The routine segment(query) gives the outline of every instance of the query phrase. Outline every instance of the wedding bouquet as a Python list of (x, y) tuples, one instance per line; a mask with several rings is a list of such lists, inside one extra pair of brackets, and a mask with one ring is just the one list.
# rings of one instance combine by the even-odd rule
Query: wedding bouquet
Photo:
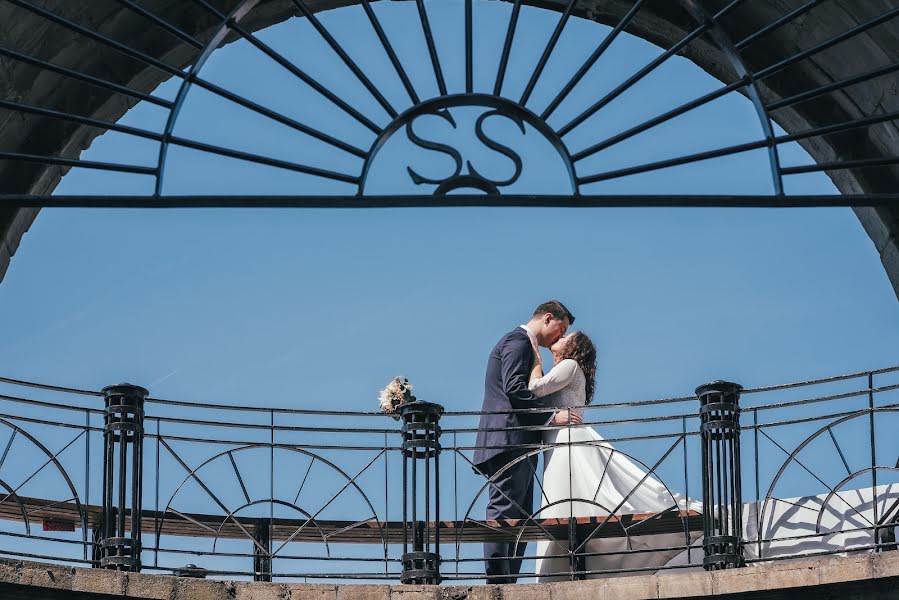
[(397, 419), (395, 413), (396, 407), (403, 403), (415, 401), (415, 397), (411, 395), (412, 387), (407, 378), (399, 377), (394, 377), (388, 384), (379, 394), (379, 404), (382, 412), (393, 415)]

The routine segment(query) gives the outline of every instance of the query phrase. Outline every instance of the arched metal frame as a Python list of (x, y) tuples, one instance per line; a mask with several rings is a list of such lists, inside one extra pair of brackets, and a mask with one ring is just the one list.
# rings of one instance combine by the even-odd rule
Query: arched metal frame
[[(235, 517), (236, 513), (243, 508), (255, 504), (268, 502), (293, 508), (306, 516), (307, 522), (289, 538), (276, 550), (269, 555), (270, 560), (306, 526), (311, 523), (320, 531), (316, 518), (338, 496), (349, 487), (355, 489), (371, 511), (372, 516), (358, 522), (359, 525), (373, 522), (377, 528), (385, 555), (387, 551), (387, 536), (370, 499), (352, 477), (337, 465), (318, 454), (307, 449), (288, 446), (278, 446), (278, 449), (309, 457), (313, 462), (318, 461), (341, 476), (347, 482), (317, 513), (310, 513), (293, 503), (273, 498), (251, 501), (232, 511), (199, 477), (198, 472), (208, 465), (227, 455), (233, 462), (233, 454), (239, 452), (266, 449), (274, 451), (274, 446), (263, 444), (248, 444), (220, 452), (208, 458), (194, 468), (190, 468), (176, 452), (167, 443), (162, 443), (181, 466), (187, 471), (187, 475), (174, 490), (166, 505), (156, 526), (156, 547), (159, 548), (164, 521), (172, 511), (172, 504), (180, 491), (188, 481), (196, 481), (206, 494), (226, 514), (213, 542), (213, 554), (223, 525), (229, 520), (238, 527), (262, 554), (268, 553), (268, 549), (261, 547), (253, 534), (246, 529)], [(327, 538), (322, 531), (322, 538), (329, 557), (330, 550)], [(243, 487), (242, 479), (235, 465), (236, 475)], [(378, 459), (379, 454), (369, 464)]]
[[(830, 435), (836, 445), (836, 440), (833, 436), (832, 429), (837, 426), (861, 418), (870, 419), (872, 431), (872, 452), (873, 450), (873, 418), (875, 413), (899, 413), (899, 407), (872, 407), (857, 411), (851, 414), (840, 417), (825, 425), (804, 439), (796, 448), (791, 451), (774, 476), (766, 493), (759, 515), (759, 522), (764, 523), (769, 506), (772, 500), (776, 502), (778, 498), (774, 495), (774, 491), (784, 474), (791, 465), (798, 464), (829, 490), (816, 521), (816, 533), (821, 533), (820, 528), (823, 512), (834, 496), (840, 497), (844, 504), (851, 507), (850, 503), (841, 497), (839, 490), (847, 482), (866, 473), (874, 474), (880, 470), (899, 472), (899, 467), (888, 465), (874, 465), (852, 472), (844, 479), (833, 486), (828, 485), (819, 477), (802, 464), (798, 457), (805, 448), (826, 432)], [(876, 513), (876, 495), (871, 499), (875, 506), (875, 522), (870, 524), (875, 530), (884, 524), (882, 519), (878, 519)], [(842, 458), (842, 452), (837, 445), (838, 450)], [(859, 513), (865, 521), (869, 520)], [(874, 480), (876, 486), (876, 476)]]
[(0, 418), (0, 424), (4, 425), (12, 430), (14, 435), (22, 435), (46, 456), (47, 460), (22, 483), (14, 489), (10, 488), (5, 482), (0, 482), (8, 491), (5, 497), (0, 500), (0, 505), (11, 497), (15, 498), (17, 503), (22, 511), (26, 528), (30, 533), (30, 524), (27, 512), (17, 493), (24, 485), (39, 473), (48, 465), (52, 463), (58, 472), (63, 478), (72, 496), (82, 529), (82, 542), (86, 561), (88, 553), (88, 534), (90, 529), (88, 525), (88, 519), (79, 495), (68, 473), (59, 461), (57, 456), (83, 435), (89, 435), (89, 431), (83, 431), (79, 434), (61, 450), (56, 454), (51, 453), (48, 448), (29, 432), (15, 424), (5, 418)]
[[(546, 541), (557, 541), (554, 537), (535, 517), (543, 511), (558, 504), (586, 504), (596, 506), (606, 511), (609, 517), (614, 517), (619, 514), (624, 505), (649, 477), (656, 477), (665, 489), (672, 502), (670, 510), (678, 509), (680, 504), (668, 485), (658, 477), (656, 470), (684, 440), (684, 436), (678, 436), (673, 443), (651, 467), (640, 459), (619, 449), (609, 447), (605, 441), (562, 442), (553, 446), (546, 446), (531, 450), (512, 460), (487, 479), (472, 498), (456, 533), (456, 547), (458, 552), (465, 527), (470, 524), (479, 522), (472, 515), (475, 505), (491, 484), (508, 470), (525, 460), (554, 451), (560, 451), (572, 447), (607, 447), (612, 454), (619, 454), (645, 469), (645, 475), (617, 506), (609, 508), (593, 500), (575, 499), (564, 499), (527, 512), (523, 507), (518, 507), (529, 514), (517, 528), (516, 543), (520, 541), (525, 527), (529, 525), (536, 526), (546, 537)], [(568, 549), (566, 554), (573, 565), (577, 558), (593, 554), (585, 551), (587, 545), (610, 521), (622, 529), (625, 538), (630, 539), (629, 533), (620, 521), (611, 519), (601, 522), (586, 538), (577, 540), (577, 547)], [(685, 541), (683, 549), (688, 549), (691, 544), (690, 530), (686, 516), (681, 517)], [(547, 576), (570, 575), (574, 578), (579, 574), (576, 569), (563, 573), (552, 573)], [(535, 474), (535, 481), (539, 488), (544, 499), (548, 499), (543, 491), (541, 479)], [(455, 451), (467, 463), (473, 466), (469, 458), (456, 449)], [(569, 528), (576, 526), (574, 519), (577, 515), (571, 514), (569, 518)]]
[[(520, 99), (504, 97), (502, 91), (521, 7), (532, 2), (514, 0), (493, 94), (475, 93), (473, 79), (473, 0), (465, 0), (465, 93), (449, 93), (424, 0), (415, 3), (439, 91), (437, 98), (422, 98), (413, 85), (368, 0), (360, 2), (382, 47), (414, 105), (401, 115), (335, 39), (304, 0), (291, 0), (299, 16), (303, 16), (394, 121), (383, 129), (240, 25), (260, 4), (260, 0), (245, 0), (225, 14), (205, 0), (192, 1), (221, 22), (205, 44), (130, 0), (119, 1), (149, 21), (194, 46), (200, 52), (187, 73), (24, 0), (7, 0), (15, 5), (181, 79), (177, 100), (163, 103), (170, 109), (164, 133), (160, 134), (3, 100), (0, 108), (59, 118), (161, 142), (157, 166), (150, 168), (0, 152), (0, 159), (28, 161), (154, 175), (156, 191), (152, 197), (46, 197), (7, 195), (2, 198), (13, 206), (288, 206), (322, 207), (551, 205), (556, 206), (682, 205), (709, 206), (885, 205), (895, 200), (897, 195), (783, 197), (783, 175), (829, 170), (854, 169), (899, 164), (897, 156), (829, 163), (818, 167), (781, 167), (777, 145), (895, 121), (898, 115), (889, 113), (775, 137), (771, 116), (773, 110), (895, 72), (899, 64), (881, 68), (777, 102), (766, 104), (757, 85), (760, 80), (897, 16), (898, 8), (755, 73), (747, 67), (741, 52), (755, 40), (812, 10), (818, 2), (810, 3), (743, 39), (733, 41), (720, 20), (745, 4), (745, 0), (730, 0), (712, 14), (697, 0), (678, 0), (677, 5), (697, 23), (687, 35), (571, 121), (555, 130), (546, 125), (546, 120), (647, 3), (643, 0), (634, 0), (631, 8), (599, 43), (593, 53), (539, 116), (525, 107), (549, 61), (570, 17), (586, 10), (577, 0), (557, 3), (533, 2), (537, 6), (560, 13), (558, 20)], [(428, 110), (424, 107), (459, 103), (493, 106), (501, 114), (528, 121), (545, 135), (564, 159), (575, 184), (571, 196), (540, 196), (502, 195), (500, 186), (490, 185), (473, 173), (438, 189), (436, 195), (408, 195), (388, 198), (366, 195), (364, 189), (370, 163), (388, 134)], [(173, 130), (188, 92), (194, 85), (365, 160), (360, 175), (343, 173), (247, 153), (173, 136)], [(565, 148), (562, 138), (699, 37), (710, 38), (730, 64), (735, 80), (720, 89), (673, 109), (573, 155)], [(207, 82), (198, 75), (216, 48), (234, 37), (247, 41), (377, 136), (370, 149), (361, 149)], [(758, 141), (602, 173), (576, 174), (576, 164), (588, 156), (740, 89), (753, 104), (765, 139)], [(164, 196), (162, 192), (168, 149), (174, 145), (357, 185), (357, 193), (350, 196), (220, 196), (206, 197)], [(582, 185), (755, 150), (768, 150), (774, 194), (769, 200), (759, 196), (598, 196), (580, 193)], [(461, 188), (479, 189), (483, 194), (446, 195), (450, 191)]]

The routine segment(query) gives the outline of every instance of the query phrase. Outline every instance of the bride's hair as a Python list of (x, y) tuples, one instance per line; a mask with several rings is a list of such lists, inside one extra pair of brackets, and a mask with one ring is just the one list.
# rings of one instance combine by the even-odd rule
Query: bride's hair
[(595, 390), (596, 368), (597, 353), (595, 346), (592, 341), (585, 333), (578, 331), (573, 334), (568, 340), (564, 348), (562, 358), (575, 360), (585, 375), (586, 383), (586, 404), (591, 403)]

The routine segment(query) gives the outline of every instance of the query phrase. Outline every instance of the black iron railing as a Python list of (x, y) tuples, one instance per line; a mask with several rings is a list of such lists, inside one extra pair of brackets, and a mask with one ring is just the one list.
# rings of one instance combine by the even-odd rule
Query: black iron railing
[[(601, 574), (734, 567), (788, 557), (893, 550), (899, 499), (899, 443), (893, 434), (899, 418), (899, 367), (799, 383), (743, 390), (736, 384), (717, 382), (699, 387), (695, 395), (651, 401), (589, 405), (582, 425), (529, 428), (544, 432), (543, 442), (515, 449), (524, 460), (537, 455), (535, 504), (528, 518), (496, 522), (483, 519), (489, 481), (471, 469), (479, 412), (449, 411), (428, 402), (406, 403), (395, 419), (381, 413), (228, 406), (156, 399), (137, 386), (119, 385), (94, 392), (0, 378), (0, 555), (103, 568), (217, 577), (426, 582), (484, 580), (481, 546), (486, 539), (528, 542), (522, 561), (522, 578), (579, 579)], [(600, 478), (593, 499), (545, 488), (541, 472), (550, 452), (577, 453), (579, 448), (594, 448), (609, 461), (590, 476), (572, 471), (570, 479)], [(627, 461), (638, 475), (608, 491), (601, 488), (612, 461)], [(651, 487), (663, 502), (651, 511), (641, 510), (642, 489)], [(584, 439), (571, 433), (589, 427), (602, 437)], [(552, 443), (552, 431), (565, 431)]]

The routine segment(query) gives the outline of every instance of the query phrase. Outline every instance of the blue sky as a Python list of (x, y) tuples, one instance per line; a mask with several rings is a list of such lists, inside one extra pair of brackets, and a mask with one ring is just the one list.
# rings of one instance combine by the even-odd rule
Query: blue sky
[[(376, 410), (378, 390), (395, 374), (411, 378), (418, 398), (438, 402), (454, 411), (480, 408), (485, 360), (495, 341), (549, 297), (564, 301), (599, 348), (598, 404), (686, 395), (709, 379), (730, 379), (751, 387), (899, 364), (899, 306), (873, 245), (850, 209), (421, 209), (359, 210), (43, 210), (23, 241), (0, 288), (0, 363), (5, 376), (94, 389), (125, 380), (149, 387), (154, 396), (244, 406)], [(365, 148), (373, 137), (247, 44), (239, 41), (216, 53), (202, 73), (206, 79)], [(194, 89), (190, 93), (174, 132), (178, 135), (282, 159), (351, 171), (361, 162)], [(583, 162), (581, 173), (597, 172), (757, 139), (761, 128), (748, 100), (734, 94)], [(346, 186), (286, 171), (174, 149), (166, 165), (165, 193), (229, 194), (355, 193)], [(564, 139), (578, 150), (721, 85), (679, 56)], [(590, 186), (590, 193), (771, 193), (766, 154), (751, 153)], [(260, 33), (261, 38), (321, 79), (383, 126), (390, 119), (358, 86), (307, 23), (295, 19)], [(549, 122), (556, 128), (662, 51), (648, 43), (623, 35)], [(400, 110), (411, 104), (384, 57), (366, 50), (373, 40), (361, 10), (345, 9), (321, 17)], [(387, 144), (372, 177), (372, 193), (421, 193), (404, 175), (409, 164), (436, 177), (452, 170), (447, 157), (416, 150), (401, 136)], [(608, 28), (573, 18), (528, 107), (539, 110), (587, 55)], [(523, 136), (507, 122), (487, 126), (493, 135), (517, 142), (525, 170), (514, 191), (565, 192), (565, 180), (544, 141), (531, 130)], [(423, 98), (436, 94), (429, 63), (412, 26), (418, 20), (411, 3), (374, 3)], [(508, 5), (477, 2), (476, 90), (489, 90), (501, 45)], [(477, 145), (471, 125), (478, 112), (457, 111), (458, 130), (450, 131), (434, 117), (423, 117), (420, 130), (468, 149), (474, 162), (500, 175), (511, 172), (508, 160)], [(461, 1), (428, 7), (442, 24), (437, 39), (451, 92), (464, 86), (461, 56)], [(151, 193), (149, 178), (75, 169), (56, 190), (60, 194)], [(95, 140), (83, 158), (155, 165), (157, 146), (111, 132)], [(514, 47), (506, 95), (520, 93), (543, 45), (519, 43)], [(521, 39), (546, 39), (555, 25), (555, 13), (523, 9)], [(787, 178), (788, 193), (836, 193), (825, 174)], [(165, 114), (141, 103), (121, 122), (161, 132)], [(811, 160), (796, 144), (782, 147), (785, 166)], [(171, 99), (178, 89), (169, 81), (156, 92)]]

